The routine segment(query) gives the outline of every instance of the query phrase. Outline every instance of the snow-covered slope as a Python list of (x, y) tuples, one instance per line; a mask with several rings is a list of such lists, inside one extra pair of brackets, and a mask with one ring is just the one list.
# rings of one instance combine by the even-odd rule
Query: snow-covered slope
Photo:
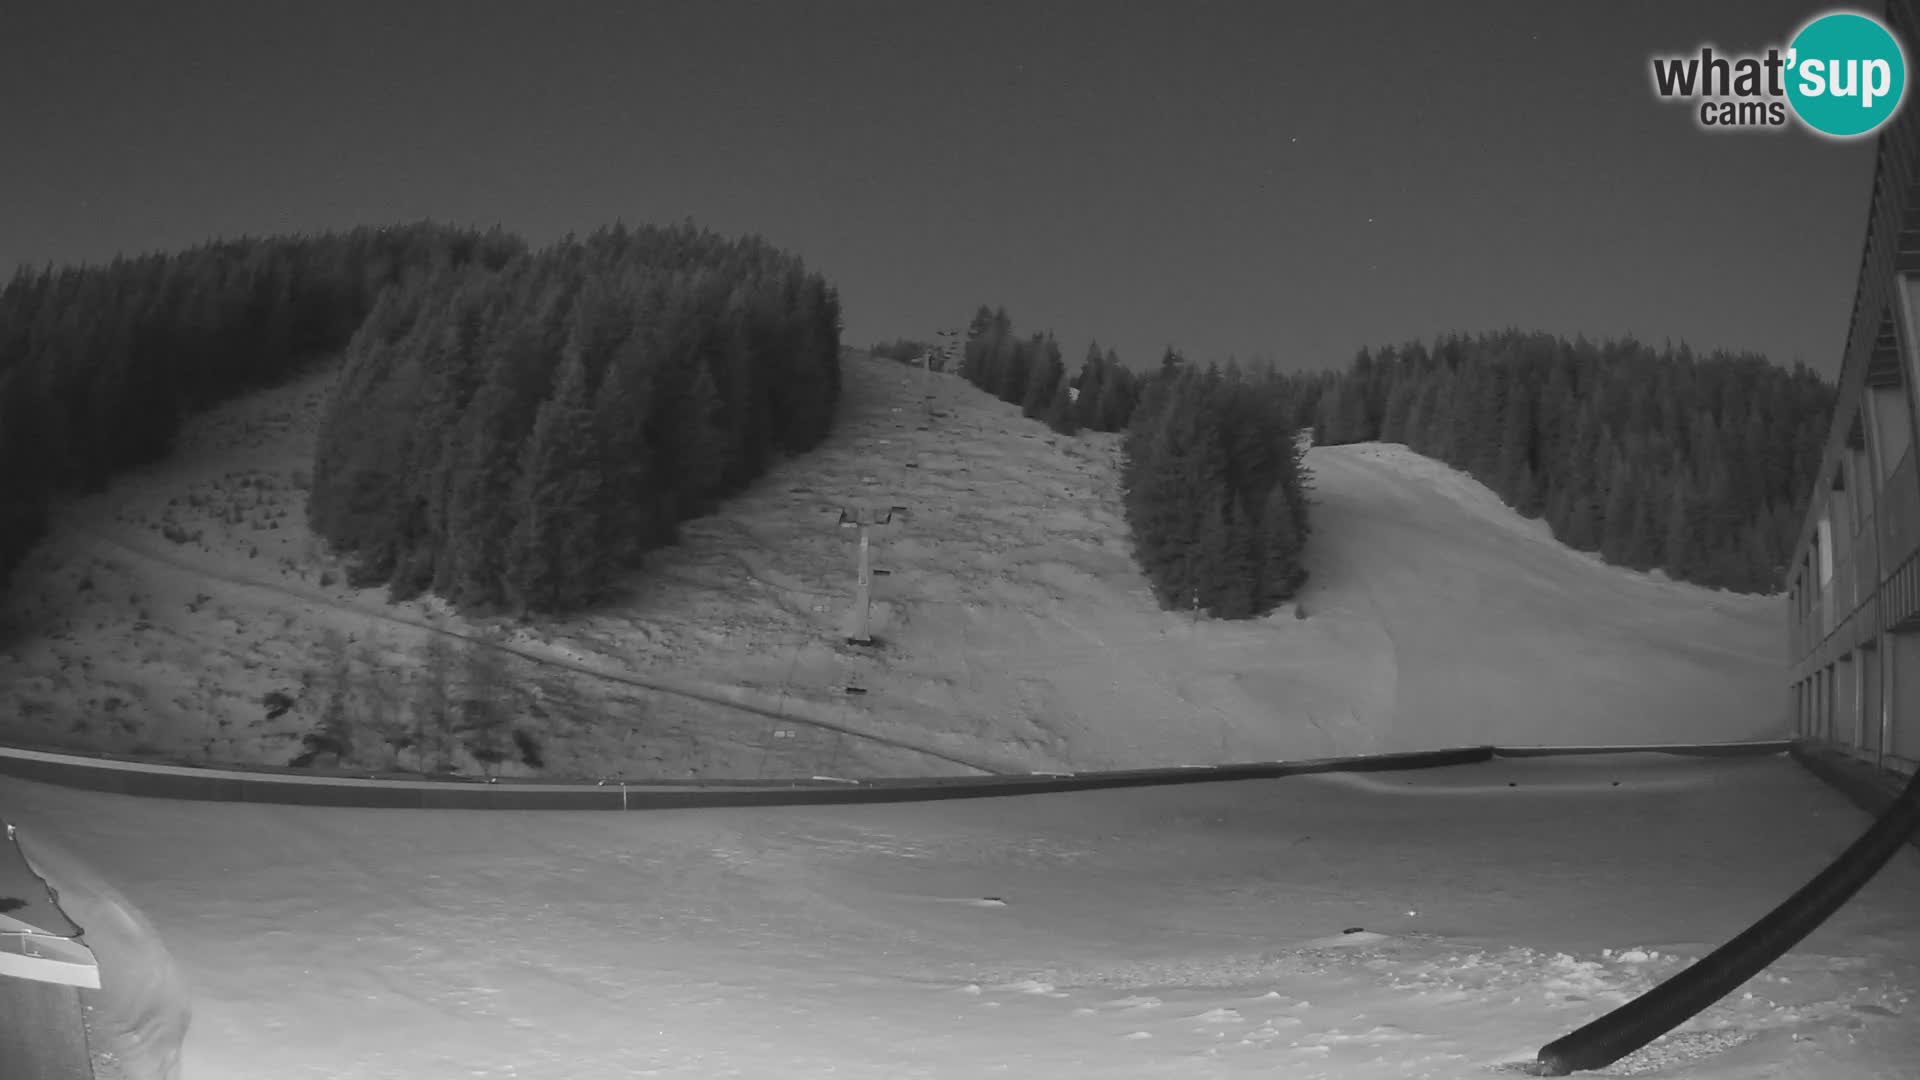
[[(1636, 994), (1749, 924), (1820, 868), (1864, 827), (1865, 817), (1785, 758), (1705, 761), (1640, 755), (1502, 762), (1420, 773), (1317, 777), (917, 805), (617, 814), (393, 812), (145, 801), (12, 782), (0, 787), (0, 816), (98, 866), (160, 928), (194, 996), (184, 1080), (593, 1080), (635, 1077), (1333, 1077), (1351, 1079), (1481, 1077)], [(1920, 1054), (1919, 854), (1908, 848), (1844, 910), (1782, 961), (1675, 1035), (1613, 1070), (1715, 1080), (1894, 1078)]]
[[(627, 599), (583, 617), (514, 628), (504, 669), (552, 770), (627, 776), (893, 775), (995, 770), (1128, 767), (1324, 756), (1480, 742), (1719, 741), (1782, 731), (1783, 603), (1660, 582), (1565, 550), (1471, 479), (1396, 446), (1318, 448), (1309, 455), (1317, 502), (1303, 605), (1256, 622), (1219, 623), (1158, 610), (1131, 558), (1118, 489), (1116, 436), (1063, 439), (956, 378), (933, 380), (938, 417), (926, 415), (923, 376), (894, 362), (849, 359), (844, 406), (832, 439), (686, 528), (683, 546), (658, 553)], [(330, 631), (351, 638), (364, 708), (375, 677), (401, 707), (429, 635), (472, 628), (422, 602), (389, 603), (380, 591), (350, 589), (305, 528), (302, 497), (324, 375), (222, 407), (190, 424), (176, 457), (65, 508), (54, 535), (21, 571), (0, 622), (19, 632), (0, 649), (0, 739), (283, 765), (318, 719), (333, 669), (322, 643)], [(874, 537), (874, 650), (841, 643), (854, 566), (854, 533), (836, 526), (842, 506), (903, 505), (908, 512)]]
[(1783, 601), (1704, 589), (1618, 568), (1559, 544), (1544, 523), (1522, 518), (1471, 477), (1396, 445), (1368, 444), (1315, 450), (1309, 455), (1317, 487), (1315, 584), (1306, 601), (1312, 611), (1353, 621), (1372, 659), (1375, 749), (1406, 750), (1470, 744), (1603, 744), (1719, 741), (1784, 736), (1788, 727), (1784, 710), (1785, 610)]

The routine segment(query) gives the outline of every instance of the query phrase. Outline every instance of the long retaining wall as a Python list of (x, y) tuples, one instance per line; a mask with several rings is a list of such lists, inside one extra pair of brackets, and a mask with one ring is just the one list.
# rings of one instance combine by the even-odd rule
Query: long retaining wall
[(318, 775), (271, 769), (203, 768), (0, 746), (0, 775), (114, 794), (207, 801), (387, 808), (531, 810), (619, 810), (907, 802), (1273, 778), (1314, 773), (1393, 771), (1467, 764), (1505, 757), (1652, 752), (1694, 755), (1770, 755), (1789, 751), (1787, 740), (1720, 744), (1593, 747), (1472, 747), (1338, 758), (1096, 772), (855, 780), (823, 776), (791, 781), (628, 781), (619, 779), (562, 783), (502, 780), (393, 778), (361, 775)]

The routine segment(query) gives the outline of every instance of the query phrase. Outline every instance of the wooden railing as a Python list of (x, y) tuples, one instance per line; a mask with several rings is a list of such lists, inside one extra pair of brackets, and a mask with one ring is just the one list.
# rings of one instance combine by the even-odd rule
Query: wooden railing
[(1861, 520), (1858, 531), (1836, 522), (1833, 577), (1825, 590), (1811, 579), (1804, 587), (1811, 590), (1804, 615), (1790, 617), (1790, 649), (1796, 663), (1807, 657), (1857, 613), (1885, 626), (1920, 617), (1920, 588), (1889, 589), (1890, 584), (1903, 583), (1912, 575), (1900, 575), (1903, 565), (1920, 550), (1920, 461), (1910, 445), (1892, 469), (1869, 511)]

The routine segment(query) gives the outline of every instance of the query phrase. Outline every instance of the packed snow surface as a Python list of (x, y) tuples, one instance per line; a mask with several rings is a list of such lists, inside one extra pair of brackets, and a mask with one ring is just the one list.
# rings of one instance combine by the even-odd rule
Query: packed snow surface
[[(1866, 825), (1864, 816), (1788, 761), (1625, 756), (1499, 762), (1452, 769), (886, 806), (591, 814), (374, 811), (147, 801), (0, 780), (0, 811), (106, 899), (88, 932), (132, 972), (111, 1010), (124, 1047), (161, 1046), (191, 1008), (183, 1080), (721, 1077), (1443, 1077), (1488, 1075), (1637, 994), (1750, 924), (1827, 863)], [(1230, 624), (1159, 610), (1132, 560), (1121, 510), (1116, 436), (1060, 439), (968, 385), (855, 358), (834, 437), (687, 529), (620, 601), (588, 615), (517, 628), (494, 648), (556, 772), (637, 777), (867, 776), (1112, 768), (1331, 756), (1466, 745), (1708, 742), (1783, 735), (1784, 605), (1633, 574), (1566, 548), (1467, 476), (1392, 444), (1313, 449), (1312, 580), (1298, 599), (1265, 619)], [(434, 604), (352, 587), (304, 525), (303, 492), (324, 375), (218, 408), (189, 426), (175, 457), (66, 507), (1, 613), (18, 632), (0, 656), (0, 738), (215, 762), (283, 762), (319, 715), (329, 635), (347, 637), (365, 686), (399, 687), (420, 671), (425, 641), (479, 629)], [(1908, 849), (1828, 925), (1735, 995), (1611, 1072), (1696, 1077), (1907, 1077), (1920, 1054), (1920, 856)], [(845, 505), (907, 507), (874, 541), (873, 649), (841, 646), (855, 537), (836, 523)]]
[[(13, 782), (0, 786), (0, 816), (103, 869), (163, 934), (193, 998), (184, 1080), (716, 1077), (1458, 1077), (1486, 1075), (1641, 992), (1745, 927), (1819, 870), (1866, 826), (1866, 817), (1786, 758), (1706, 760), (1640, 755), (1513, 761), (1400, 774), (1342, 775), (889, 806), (607, 813), (404, 812), (150, 801)], [(1920, 853), (1908, 847), (1826, 926), (1726, 1000), (1610, 1073), (1697, 1077), (1896, 1078), (1920, 1056)]]

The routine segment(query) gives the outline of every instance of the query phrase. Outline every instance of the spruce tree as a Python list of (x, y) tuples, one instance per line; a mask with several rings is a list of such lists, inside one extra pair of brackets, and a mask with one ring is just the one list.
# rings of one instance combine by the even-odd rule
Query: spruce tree
[(1296, 517), (1294, 504), (1285, 485), (1277, 484), (1267, 492), (1259, 525), (1258, 544), (1261, 561), (1259, 570), (1260, 598), (1264, 608), (1292, 599), (1305, 577), (1304, 562), (1305, 537)]
[(31, 379), (21, 368), (0, 371), (0, 462), (27, 463), (40, 454), (44, 463), (39, 469), (21, 465), (0, 470), (0, 587), (6, 586), (9, 576), (43, 534), (48, 521), (48, 494), (52, 487), (48, 442), (42, 435), (45, 408)]
[(718, 391), (707, 364), (699, 362), (681, 406), (672, 413), (667, 426), (674, 449), (674, 476), (681, 519), (709, 512), (721, 493), (729, 465), (729, 448), (721, 414)]
[(584, 366), (577, 353), (564, 360), (552, 398), (542, 405), (523, 455), (515, 497), (519, 514), (509, 545), (506, 573), (507, 599), (517, 617), (536, 611), (564, 611), (578, 608), (593, 600), (603, 581), (601, 555), (595, 544), (606, 535), (599, 519), (605, 508), (605, 493), (593, 436), (593, 416)]
[(1601, 520), (1600, 553), (1606, 562), (1625, 565), (1632, 552), (1636, 522), (1636, 508), (1635, 489), (1625, 457), (1616, 456), (1609, 468), (1605, 507)]
[(1110, 351), (1107, 363), (1102, 371), (1100, 396), (1096, 406), (1095, 419), (1091, 426), (1100, 431), (1115, 432), (1126, 430), (1137, 401), (1136, 382), (1129, 371), (1121, 367)]
[(596, 546), (617, 566), (636, 566), (645, 551), (674, 542), (678, 531), (654, 465), (654, 456), (648, 438), (652, 383), (648, 362), (638, 339), (631, 339), (615, 351), (594, 403), (593, 427), (605, 488), (605, 511), (599, 519), (605, 531)]
[(1692, 526), (1693, 515), (1691, 484), (1682, 476), (1670, 489), (1665, 518), (1664, 541), (1661, 564), (1671, 575), (1678, 577), (1685, 575), (1694, 568), (1699, 538), (1695, 536)]
[(1326, 446), (1343, 445), (1358, 441), (1348, 424), (1352, 411), (1345, 403), (1345, 399), (1351, 393), (1342, 382), (1331, 387), (1318, 400), (1318, 406), (1312, 424), (1316, 432), (1316, 444)]
[(1663, 503), (1659, 491), (1648, 487), (1649, 476), (1634, 472), (1629, 481), (1635, 493), (1632, 505), (1628, 542), (1622, 561), (1624, 565), (1637, 570), (1651, 570), (1662, 561), (1665, 534), (1659, 511)]
[(1413, 376), (1404, 375), (1395, 380), (1387, 397), (1379, 438), (1384, 443), (1408, 443), (1410, 431), (1409, 421), (1416, 393), (1416, 386)]
[(543, 398), (552, 393), (553, 359), (543, 354), (540, 324), (559, 318), (560, 292), (549, 284), (528, 323), (516, 324), (490, 343), (483, 355), (484, 380), (451, 437), (445, 595), (459, 605), (491, 605), (503, 602), (509, 542), (520, 519), (521, 505), (514, 496), (520, 485), (524, 447)]
[(1099, 402), (1104, 389), (1104, 357), (1097, 343), (1092, 343), (1082, 364), (1079, 375), (1075, 382), (1078, 393), (1074, 404), (1076, 428), (1099, 428)]
[(1259, 611), (1259, 592), (1261, 571), (1257, 524), (1252, 517), (1243, 498), (1235, 493), (1225, 505), (1224, 530), (1217, 560), (1210, 565), (1216, 581), (1212, 614), (1221, 619), (1246, 619)]
[(1064, 372), (1057, 347), (1050, 340), (1036, 337), (1031, 345), (1033, 352), (1029, 377), (1021, 402), (1023, 415), (1031, 419), (1044, 419), (1054, 399), (1056, 388), (1064, 382)]

